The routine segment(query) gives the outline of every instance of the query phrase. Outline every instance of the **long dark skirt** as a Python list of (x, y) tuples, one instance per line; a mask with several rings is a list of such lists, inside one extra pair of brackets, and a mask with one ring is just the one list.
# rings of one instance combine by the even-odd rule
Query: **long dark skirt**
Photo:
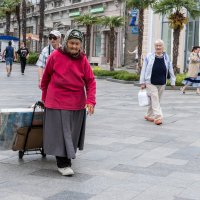
[(200, 88), (200, 72), (199, 72), (197, 77), (196, 78), (190, 77), (185, 78), (185, 79), (181, 82), (185, 85), (191, 86), (195, 88)]
[(45, 110), (44, 123), (44, 151), (46, 154), (64, 157), (71, 159), (75, 158), (75, 153), (76, 155), (77, 148), (79, 148), (79, 150), (83, 150), (85, 133), (86, 113), (85, 109), (83, 110), (74, 111), (66, 110), (58, 110), (46, 108)]

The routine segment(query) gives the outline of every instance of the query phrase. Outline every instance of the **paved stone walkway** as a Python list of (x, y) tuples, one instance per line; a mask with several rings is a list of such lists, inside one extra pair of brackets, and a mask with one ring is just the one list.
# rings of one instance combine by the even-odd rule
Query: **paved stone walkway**
[[(45, 159), (38, 155), (23, 156), (23, 160), (19, 161), (17, 153), (10, 150), (0, 150), (0, 200), (36, 200), (200, 200), (200, 96), (197, 96), (194, 91), (190, 91), (182, 96), (179, 91), (165, 91), (162, 104), (165, 120), (163, 126), (157, 126), (152, 123), (143, 120), (144, 113), (146, 109), (138, 106), (137, 99), (137, 93), (139, 88), (131, 85), (109, 82), (105, 80), (97, 80), (97, 104), (94, 117), (88, 117), (87, 124), (87, 131), (84, 151), (78, 152), (76, 160), (73, 160), (73, 168), (76, 174), (72, 177), (62, 177), (57, 171), (54, 157), (48, 155)], [(24, 76), (21, 75), (19, 66), (15, 64), (11, 77), (7, 78), (4, 69), (5, 63), (0, 63), (0, 108), (28, 107), (40, 98), (40, 91), (37, 87), (37, 69), (28, 65)]]

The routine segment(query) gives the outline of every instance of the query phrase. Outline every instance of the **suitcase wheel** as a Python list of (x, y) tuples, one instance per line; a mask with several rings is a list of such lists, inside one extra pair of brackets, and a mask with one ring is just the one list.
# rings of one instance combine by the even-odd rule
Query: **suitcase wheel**
[(19, 151), (18, 154), (19, 159), (22, 159), (24, 155), (24, 152), (23, 151)]
[(45, 155), (43, 148), (41, 151), (41, 153), (42, 157), (46, 157), (46, 153)]

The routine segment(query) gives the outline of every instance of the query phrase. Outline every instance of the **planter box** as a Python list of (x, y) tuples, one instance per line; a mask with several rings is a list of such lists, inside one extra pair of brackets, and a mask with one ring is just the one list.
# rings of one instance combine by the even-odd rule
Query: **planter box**
[(118, 80), (120, 79), (107, 78), (106, 80), (108, 81), (120, 83), (127, 84), (134, 84), (134, 81)]
[[(166, 86), (166, 90), (180, 90), (181, 87), (184, 87), (182, 86), (175, 86), (175, 89), (174, 89), (170, 86)], [(189, 86), (188, 85), (187, 90), (196, 90), (196, 88)], [(134, 82), (134, 86), (136, 86), (140, 87), (140, 85), (138, 81), (136, 82)]]

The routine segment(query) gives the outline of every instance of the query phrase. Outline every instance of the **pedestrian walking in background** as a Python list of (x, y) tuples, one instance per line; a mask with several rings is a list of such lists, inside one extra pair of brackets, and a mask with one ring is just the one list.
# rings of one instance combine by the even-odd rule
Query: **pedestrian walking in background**
[(189, 58), (189, 64), (187, 78), (184, 79), (182, 83), (185, 85), (181, 88), (181, 92), (184, 94), (185, 94), (185, 91), (188, 86), (192, 86), (192, 87), (196, 88), (196, 92), (199, 96), (200, 92), (200, 57), (199, 55), (200, 51), (200, 47), (197, 46), (193, 47)]
[(48, 56), (56, 49), (57, 49), (61, 46), (60, 44), (61, 38), (61, 34), (60, 32), (56, 30), (52, 30), (50, 33), (48, 39), (49, 37), (49, 42), (48, 46), (44, 47), (40, 55), (36, 64), (37, 67), (38, 65), (38, 71), (39, 81), (38, 86), (41, 90), (41, 83), (42, 77), (47, 60)]
[(136, 70), (140, 70), (138, 68), (138, 47), (137, 45), (133, 51), (128, 51), (129, 54), (133, 54), (134, 55), (133, 58), (133, 64)]
[(3, 52), (3, 59), (4, 57), (6, 62), (6, 66), (7, 76), (9, 77), (11, 74), (13, 61), (17, 60), (16, 59), (16, 54), (14, 48), (12, 46), (12, 42), (10, 41), (9, 40), (8, 45), (4, 51)]
[(27, 47), (26, 49), (24, 42), (21, 42), (20, 48), (18, 49), (17, 54), (19, 55), (21, 66), (21, 74), (24, 75), (26, 65), (26, 61), (29, 55), (29, 51)]
[(44, 138), (44, 153), (56, 156), (58, 171), (63, 175), (73, 175), (74, 173), (71, 167), (71, 159), (75, 159), (77, 148), (83, 151), (85, 133), (86, 113), (86, 109), (89, 114), (93, 114), (94, 111), (96, 91), (96, 83), (93, 72), (85, 54), (80, 51), (83, 39), (83, 35), (79, 30), (73, 29), (67, 32), (64, 40), (63, 47), (61, 47), (56, 50), (49, 56), (44, 72), (41, 85), (42, 91), (42, 99), (45, 105)]
[(133, 54), (134, 56), (134, 61), (137, 62), (138, 62), (138, 47), (136, 46), (134, 50), (131, 52), (132, 51), (128, 51), (129, 54)]
[(158, 125), (162, 124), (163, 120), (163, 116), (160, 104), (161, 97), (165, 88), (168, 74), (169, 72), (171, 85), (174, 87), (175, 85), (175, 77), (171, 61), (170, 61), (169, 57), (164, 51), (164, 42), (160, 39), (155, 41), (155, 52), (149, 54), (145, 57), (140, 77), (141, 90), (142, 89), (146, 88), (151, 100), (147, 113), (144, 118), (148, 121), (153, 122), (157, 125)]

